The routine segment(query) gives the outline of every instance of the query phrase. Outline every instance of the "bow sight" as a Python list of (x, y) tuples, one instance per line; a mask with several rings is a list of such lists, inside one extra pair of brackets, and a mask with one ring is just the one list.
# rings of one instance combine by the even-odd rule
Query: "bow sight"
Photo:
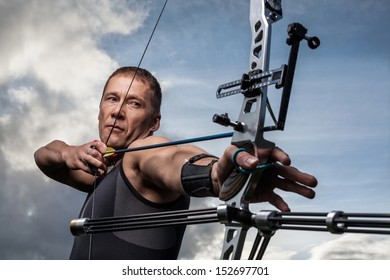
[[(272, 70), (264, 71), (260, 69), (253, 70), (243, 74), (241, 79), (220, 85), (217, 90), (216, 97), (221, 98), (241, 93), (246, 98), (250, 99), (246, 102), (242, 113), (246, 114), (251, 112), (253, 104), (256, 104), (257, 100), (251, 99), (257, 96), (264, 95), (264, 88), (274, 84), (277, 89), (283, 88), (278, 120), (276, 119), (268, 100), (267, 103), (267, 108), (274, 121), (275, 126), (264, 127), (262, 131), (280, 130), (284, 129), (287, 112), (292, 85), (298, 53), (300, 41), (304, 39), (308, 41), (308, 46), (312, 49), (316, 49), (320, 44), (320, 40), (316, 37), (310, 37), (306, 36), (307, 29), (299, 23), (293, 23), (288, 26), (288, 37), (285, 42), (291, 47), (288, 64), (284, 64), (280, 68)], [(215, 114), (213, 117), (213, 122), (226, 126), (230, 126), (239, 132), (243, 132), (245, 127), (244, 123), (238, 121), (232, 122), (229, 118), (227, 113), (219, 115)]]

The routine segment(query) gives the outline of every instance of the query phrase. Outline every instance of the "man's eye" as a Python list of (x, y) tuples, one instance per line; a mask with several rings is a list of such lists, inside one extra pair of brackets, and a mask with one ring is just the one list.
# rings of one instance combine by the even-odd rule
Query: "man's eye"
[(106, 100), (112, 102), (116, 102), (117, 100), (117, 98), (113, 96), (110, 96), (109, 98), (108, 96)]
[(128, 103), (130, 107), (139, 108), (141, 105), (139, 102), (135, 101), (131, 101)]

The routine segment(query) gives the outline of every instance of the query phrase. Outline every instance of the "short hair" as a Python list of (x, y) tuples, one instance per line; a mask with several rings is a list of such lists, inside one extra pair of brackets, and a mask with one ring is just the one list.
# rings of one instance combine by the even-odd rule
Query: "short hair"
[[(118, 75), (127, 76), (134, 79), (138, 79), (142, 81), (147, 84), (154, 94), (154, 98), (152, 99), (152, 103), (154, 116), (160, 115), (160, 111), (162, 100), (162, 94), (161, 87), (158, 81), (150, 72), (145, 69), (137, 67), (131, 66), (126, 66), (119, 68), (113, 72), (107, 80), (105, 85), (103, 89), (102, 98), (104, 93), (111, 78)], [(130, 83), (129, 86), (130, 88)]]

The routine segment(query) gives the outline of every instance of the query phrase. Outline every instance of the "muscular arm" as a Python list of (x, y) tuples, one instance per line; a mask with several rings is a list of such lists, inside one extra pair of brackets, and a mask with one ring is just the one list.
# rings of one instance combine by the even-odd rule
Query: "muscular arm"
[[(180, 195), (185, 194), (181, 181), (181, 171), (184, 164), (192, 157), (199, 154), (206, 153), (204, 150), (192, 145), (185, 145), (181, 146), (176, 146), (160, 148), (125, 154), (124, 159), (124, 169), (126, 174), (130, 181), (141, 195), (154, 202), (165, 202), (172, 201)], [(170, 140), (162, 137), (152, 136), (145, 139), (135, 141), (130, 147), (149, 145), (166, 142)], [(208, 165), (214, 158), (205, 158), (196, 162), (197, 165)], [(206, 196), (211, 194), (204, 193)]]
[[(126, 154), (124, 158), (124, 166), (125, 172), (130, 181), (141, 195), (154, 202), (168, 202), (173, 200), (181, 194), (185, 193), (181, 183), (181, 170), (186, 161), (193, 156), (199, 154), (206, 152), (198, 147), (188, 145), (188, 146), (169, 147), (149, 150)], [(314, 176), (302, 172), (290, 165), (291, 161), (287, 154), (277, 147), (271, 151), (266, 151), (271, 161), (275, 163), (274, 167), (268, 171), (263, 173), (261, 181), (255, 192), (253, 202), (259, 202), (268, 201), (281, 211), (290, 211), (289, 206), (282, 198), (273, 191), (276, 189), (280, 189), (284, 191), (293, 192), (307, 198), (313, 198), (315, 194), (312, 189), (317, 185), (317, 181)], [(211, 174), (214, 191), (218, 193), (224, 181), (229, 175), (233, 168), (231, 160), (233, 152), (238, 148), (230, 145), (217, 163), (213, 165)], [(260, 160), (248, 153), (243, 152), (238, 154), (237, 159), (237, 163), (242, 167), (246, 169), (252, 169), (256, 167)], [(149, 145), (168, 141), (168, 139), (153, 136), (145, 139), (134, 142), (131, 146), (138, 146)], [(199, 165), (208, 165), (214, 158), (205, 158), (195, 163)], [(264, 151), (259, 150), (258, 154), (264, 153)], [(206, 196), (212, 194), (203, 194)]]
[[(53, 179), (82, 191), (88, 191), (94, 181), (94, 177), (91, 173), (91, 169), (84, 163), (86, 162), (101, 169), (100, 172), (105, 168), (99, 151), (96, 150), (87, 155), (86, 153), (91, 144), (90, 142), (81, 146), (71, 146), (60, 140), (56, 140), (37, 150), (34, 154), (35, 161), (37, 165), (44, 174)], [(100, 147), (103, 143), (99, 142), (99, 143), (94, 144), (101, 149), (105, 147)]]

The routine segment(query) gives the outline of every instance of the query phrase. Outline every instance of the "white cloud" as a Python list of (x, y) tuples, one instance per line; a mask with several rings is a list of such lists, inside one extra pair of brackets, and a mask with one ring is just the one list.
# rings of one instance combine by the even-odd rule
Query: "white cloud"
[[(33, 160), (33, 152), (39, 147), (54, 139), (61, 139), (71, 144), (83, 143), (97, 137), (97, 110), (102, 88), (108, 75), (117, 67), (118, 63), (100, 46), (101, 40), (113, 33), (123, 35), (130, 34), (141, 28), (148, 13), (142, 4), (130, 7), (129, 1), (57, 1), (43, 0), (25, 1), (0, 1), (0, 70), (0, 176), (3, 182), (0, 189), (1, 213), (0, 219), (7, 231), (0, 235), (0, 240), (3, 249), (0, 258), (20, 259), (39, 258), (66, 258), (71, 239), (68, 229), (68, 220), (77, 214), (84, 195), (67, 188), (61, 194), (61, 186), (46, 178), (38, 171)], [(43, 237), (41, 221), (49, 221), (44, 227), (49, 227), (50, 236)], [(37, 240), (33, 244), (25, 245), (32, 240)], [(38, 223), (30, 223), (34, 218)], [(37, 239), (42, 238), (42, 243)], [(71, 198), (65, 198), (69, 194)]]
[(7, 4), (2, 4), (2, 18), (1, 23), (2, 44), (0, 48), (0, 60), (3, 66), (0, 75), (0, 81), (5, 81), (10, 78), (21, 78), (26, 76), (43, 82), (48, 89), (54, 93), (66, 92), (69, 97), (82, 98), (96, 94), (96, 90), (100, 88), (110, 70), (117, 66), (116, 62), (109, 57), (104, 50), (99, 49), (98, 45), (100, 37), (109, 33), (129, 34), (139, 29), (142, 25), (147, 15), (147, 11), (141, 6), (133, 7), (131, 11), (123, 1), (78, 1), (73, 4), (69, 1), (42, 1), (13, 1)]
[[(128, 1), (112, 0), (113, 1), (97, 0), (88, 0), (84, 1), (79, 1), (75, 2), (78, 14), (84, 19), (87, 27), (90, 31), (99, 35), (103, 35), (109, 33), (130, 34), (132, 33), (141, 27), (144, 20), (148, 14), (146, 7), (141, 3), (136, 3), (134, 2), (129, 5)], [(132, 9), (128, 9), (130, 5)]]
[[(62, 137), (76, 143), (87, 136), (96, 135), (97, 106), (105, 80), (110, 72), (117, 67), (117, 62), (108, 56), (105, 50), (99, 49), (99, 41), (102, 36), (110, 33), (129, 34), (140, 28), (148, 12), (141, 6), (134, 7), (130, 10), (126, 3), (121, 1), (48, 1), (14, 1), (0, 4), (1, 16), (0, 34), (2, 34), (0, 50), (0, 77), (1, 95), (6, 101), (5, 106), (0, 113), (0, 127), (4, 140), (1, 145), (6, 158), (14, 158), (10, 163), (12, 168), (20, 169), (33, 167), (31, 151), (52, 139)], [(19, 154), (16, 158), (15, 151)]]
[(292, 259), (292, 257), (297, 253), (294, 251), (286, 250), (286, 248), (279, 247), (275, 246), (270, 246), (268, 247), (263, 259), (267, 260), (285, 260)]
[(354, 259), (375, 260), (390, 259), (390, 252), (388, 249), (390, 246), (390, 239), (387, 237), (372, 235), (350, 234), (352, 235), (345, 235), (335, 240), (329, 241), (311, 249), (311, 255), (310, 259), (316, 260), (321, 259), (333, 260), (336, 259), (352, 260)]

